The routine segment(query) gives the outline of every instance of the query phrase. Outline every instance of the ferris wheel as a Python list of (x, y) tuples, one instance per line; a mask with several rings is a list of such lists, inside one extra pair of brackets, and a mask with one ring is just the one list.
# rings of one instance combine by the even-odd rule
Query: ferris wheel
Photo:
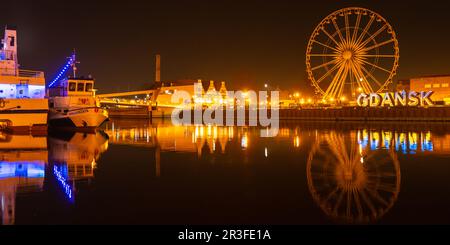
[(306, 54), (306, 63), (308, 76), (314, 87), (316, 94), (321, 96), (323, 102), (330, 103), (354, 99), (361, 93), (373, 93), (386, 91), (397, 71), (399, 60), (399, 49), (396, 35), (391, 25), (380, 15), (370, 10), (356, 7), (352, 7), (339, 10), (331, 14), (321, 21), (314, 31), (308, 43)]

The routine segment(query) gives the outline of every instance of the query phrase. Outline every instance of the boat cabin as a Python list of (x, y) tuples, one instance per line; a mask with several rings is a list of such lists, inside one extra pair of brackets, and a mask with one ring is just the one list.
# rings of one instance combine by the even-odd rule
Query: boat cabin
[(45, 80), (44, 73), (40, 71), (20, 70), (17, 58), (17, 33), (15, 29), (8, 26), (5, 28), (4, 35), (0, 47), (0, 99), (14, 99), (37, 98), (45, 98)]
[(58, 85), (53, 87), (49, 88), (49, 97), (56, 97), (79, 96), (95, 96), (94, 84), (94, 80), (90, 78), (85, 78), (81, 77), (79, 78), (69, 78), (59, 81)]

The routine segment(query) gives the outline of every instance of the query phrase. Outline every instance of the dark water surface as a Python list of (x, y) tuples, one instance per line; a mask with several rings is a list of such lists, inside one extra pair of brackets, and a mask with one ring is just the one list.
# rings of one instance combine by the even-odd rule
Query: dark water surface
[(109, 122), (98, 134), (60, 133), (45, 137), (37, 137), (1, 134), (0, 141), (0, 223), (5, 224), (343, 224), (347, 223), (368, 224), (450, 224), (450, 124), (362, 123), (282, 122), (279, 136), (275, 138), (261, 138), (259, 128), (191, 126), (174, 127), (169, 121), (116, 121)]

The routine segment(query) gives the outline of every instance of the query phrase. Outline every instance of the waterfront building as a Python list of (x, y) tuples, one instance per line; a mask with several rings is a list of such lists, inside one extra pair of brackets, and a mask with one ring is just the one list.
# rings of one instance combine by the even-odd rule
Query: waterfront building
[(294, 93), (293, 95), (291, 91), (283, 90), (285, 91), (279, 91), (279, 98), (280, 108), (284, 109), (288, 108), (292, 108), (297, 106), (297, 101), (295, 100), (299, 98), (299, 95)]
[(443, 104), (450, 105), (450, 75), (432, 75), (430, 76), (423, 76), (409, 79), (405, 80), (400, 80), (397, 84), (396, 91), (408, 91), (406, 92), (413, 91), (432, 91), (434, 92), (431, 99), (439, 104)]
[[(180, 91), (186, 92), (190, 95), (192, 104), (199, 103), (208, 106), (219, 103), (223, 103), (226, 99), (227, 90), (225, 82), (223, 81), (219, 83), (212, 80), (209, 81), (209, 85), (206, 87), (202, 80), (180, 80), (173, 82), (162, 82), (159, 93), (156, 100), (156, 104), (158, 108), (165, 107), (171, 108), (179, 106), (186, 103), (180, 101), (177, 103), (172, 103), (172, 96), (175, 92)], [(195, 85), (201, 86), (201, 97), (195, 94)]]
[(405, 91), (409, 92), (410, 90), (410, 80), (408, 79), (404, 79), (397, 81), (396, 86), (396, 91), (398, 92)]

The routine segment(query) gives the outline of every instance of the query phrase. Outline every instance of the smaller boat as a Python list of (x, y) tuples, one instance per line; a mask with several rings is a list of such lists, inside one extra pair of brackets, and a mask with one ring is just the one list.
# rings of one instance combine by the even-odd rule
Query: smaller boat
[(56, 80), (49, 85), (49, 126), (56, 128), (82, 130), (86, 130), (91, 131), (96, 129), (108, 120), (108, 111), (100, 107), (99, 100), (95, 97), (94, 80), (93, 78), (76, 77), (76, 58), (75, 53), (69, 59), (67, 67), (72, 65), (73, 73), (73, 77), (64, 78), (60, 80)]

